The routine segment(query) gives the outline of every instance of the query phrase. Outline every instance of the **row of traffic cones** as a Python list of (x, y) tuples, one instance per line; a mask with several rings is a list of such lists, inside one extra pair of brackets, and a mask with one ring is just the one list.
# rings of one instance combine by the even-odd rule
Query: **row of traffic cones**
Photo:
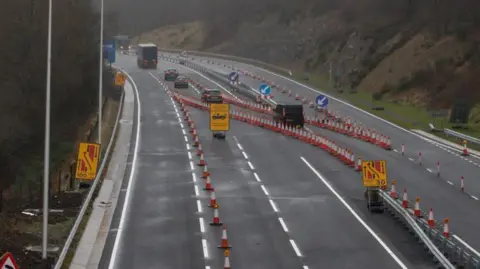
[(189, 127), (189, 133), (191, 134), (194, 141), (193, 145), (196, 149), (196, 155), (199, 157), (198, 166), (203, 167), (202, 177), (204, 180), (204, 190), (210, 192), (210, 200), (208, 206), (213, 209), (213, 217), (210, 223), (211, 226), (222, 226), (222, 233), (220, 243), (218, 246), (218, 248), (225, 250), (224, 255), (224, 269), (231, 269), (230, 260), (230, 254), (229, 250), (232, 246), (230, 244), (228, 240), (227, 231), (226, 227), (220, 219), (218, 208), (219, 208), (215, 193), (210, 177), (210, 173), (206, 162), (204, 157), (204, 153), (202, 145), (198, 139), (198, 134), (195, 127), (195, 124), (191, 118), (189, 113), (185, 106), (183, 100), (178, 101), (181, 110), (184, 114), (184, 119), (187, 123)]
[[(408, 194), (406, 189), (404, 188), (402, 198), (402, 207), (409, 212), (414, 216), (418, 218), (421, 218), (428, 223), (430, 228), (435, 229), (436, 227), (433, 210), (431, 207), (429, 210), (427, 220), (423, 219), (425, 214), (421, 211), (420, 204), (420, 198), (416, 197), (413, 209), (413, 211), (409, 206)], [(450, 238), (449, 218), (445, 218), (443, 222), (443, 234), (446, 238)], [(399, 199), (398, 194), (396, 190), (396, 182), (394, 179), (391, 184), (391, 187), (389, 191), (390, 196), (394, 199)]]

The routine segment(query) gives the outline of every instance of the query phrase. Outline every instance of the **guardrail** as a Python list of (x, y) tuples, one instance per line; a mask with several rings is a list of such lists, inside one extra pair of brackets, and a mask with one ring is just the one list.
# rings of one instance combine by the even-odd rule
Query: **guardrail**
[(380, 190), (380, 193), (387, 205), (387, 208), (394, 217), (402, 221), (406, 226), (410, 227), (410, 231), (415, 234), (416, 237), (434, 257), (434, 261), (439, 263), (444, 268), (480, 269), (480, 255), (473, 250), (469, 249), (466, 245), (459, 242), (456, 236), (454, 235), (450, 238), (445, 237), (440, 229), (436, 227), (434, 228), (430, 227), (424, 219), (415, 216), (407, 209), (403, 208), (401, 200), (392, 198), (388, 192)]
[(474, 143), (478, 145), (480, 145), (480, 139), (457, 132), (456, 132), (452, 130), (444, 128), (444, 134), (448, 136), (452, 136)]
[(98, 184), (103, 175), (103, 171), (108, 160), (110, 155), (111, 149), (114, 143), (119, 120), (121, 115), (124, 99), (125, 92), (123, 90), (122, 92), (115, 122), (109, 142), (105, 153), (102, 157), (101, 164), (98, 170), (97, 175), (93, 182), (87, 195), (83, 203), (75, 221), (72, 228), (58, 257), (55, 264), (54, 269), (60, 269), (63, 265), (66, 256), (70, 248), (74, 238), (89, 206), (95, 192)]

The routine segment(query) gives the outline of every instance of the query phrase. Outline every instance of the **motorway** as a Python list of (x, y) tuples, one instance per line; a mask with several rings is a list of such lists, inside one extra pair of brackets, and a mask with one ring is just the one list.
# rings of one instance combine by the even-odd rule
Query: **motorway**
[[(367, 212), (359, 175), (326, 153), (299, 141), (244, 123), (232, 121), (230, 130), (225, 141), (213, 139), (209, 129), (207, 112), (189, 108), (197, 129), (216, 191), (221, 219), (228, 229), (229, 240), (232, 245), (231, 260), (233, 268), (265, 269), (272, 268), (432, 268), (431, 259), (402, 226), (385, 214), (371, 214)], [(121, 199), (115, 211), (111, 228), (99, 268), (223, 268), (223, 253), (215, 247), (220, 243), (220, 228), (208, 226), (212, 216), (211, 209), (207, 207), (209, 196), (202, 188), (200, 168), (195, 165), (198, 159), (193, 153), (191, 137), (184, 136), (187, 127), (181, 120), (178, 108), (162, 88), (163, 70), (171, 67), (209, 87), (219, 87), (214, 82), (184, 67), (170, 63), (159, 63), (159, 70), (141, 70), (137, 68), (134, 57), (120, 55), (116, 63), (130, 74), (138, 89), (141, 105), (137, 111), (140, 115), (139, 147), (137, 153), (132, 146), (131, 156), (137, 154), (138, 158), (131, 166), (135, 168), (132, 177), (125, 180), (123, 191), (131, 196)], [(191, 88), (175, 90), (195, 98), (199, 95)], [(387, 153), (372, 147), (371, 151), (381, 156)], [(341, 138), (350, 146), (361, 142)], [(337, 140), (342, 137), (331, 133)]]
[[(401, 192), (406, 187), (410, 198), (420, 197), (423, 210), (427, 211), (432, 206), (437, 221), (441, 221), (445, 217), (450, 217), (451, 231), (455, 233), (475, 249), (480, 249), (480, 235), (477, 231), (476, 227), (480, 220), (479, 202), (477, 197), (480, 197), (480, 185), (477, 181), (478, 166), (479, 160), (472, 156), (468, 157), (459, 156), (457, 152), (439, 144), (434, 144), (408, 132), (392, 126), (392, 125), (340, 102), (330, 99), (329, 109), (339, 112), (343, 116), (348, 116), (378, 130), (382, 133), (391, 137), (394, 151), (386, 151), (376, 146), (321, 129), (319, 132), (350, 148), (364, 159), (378, 159), (387, 161), (389, 180), (397, 180), (397, 191)], [(306, 87), (291, 81), (287, 78), (275, 75), (262, 69), (245, 64), (222, 60), (214, 59), (215, 61), (260, 75), (280, 86), (285, 86), (310, 100), (314, 100), (318, 93)], [(228, 73), (232, 70), (225, 67), (211, 64), (204, 62), (207, 58), (195, 56), (194, 62), (205, 67)], [(293, 98), (276, 91), (272, 90), (277, 102), (293, 103), (298, 102)], [(261, 82), (255, 80), (246, 76), (241, 76), (241, 81), (251, 87), (257, 89)], [(463, 175), (466, 193), (460, 191), (460, 179)], [(436, 173), (437, 169), (436, 165), (439, 160), (441, 167), (441, 176), (437, 177)], [(405, 144), (405, 157), (400, 154), (401, 144)], [(422, 165), (419, 165), (418, 152), (422, 152)], [(313, 115), (313, 111), (305, 106), (309, 114)], [(359, 186), (362, 182), (358, 181), (352, 184)]]

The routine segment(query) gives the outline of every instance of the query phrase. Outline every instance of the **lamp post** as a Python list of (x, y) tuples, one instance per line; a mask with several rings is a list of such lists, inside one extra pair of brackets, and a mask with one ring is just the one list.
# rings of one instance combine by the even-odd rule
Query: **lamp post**
[(46, 93), (45, 125), (44, 165), (44, 176), (43, 199), (43, 222), (42, 245), (42, 259), (47, 259), (48, 233), (48, 226), (49, 204), (48, 206), (49, 198), (49, 181), (50, 151), (50, 124), (51, 90), (51, 54), (52, 32), (52, 0), (49, 0), (48, 21), (47, 56)]
[(102, 118), (103, 86), (103, 62), (104, 64), (103, 55), (103, 43), (104, 21), (104, 0), (99, 0), (101, 1), (100, 24), (100, 48), (99, 69), (99, 77), (98, 110), (98, 144), (101, 144), (102, 128)]

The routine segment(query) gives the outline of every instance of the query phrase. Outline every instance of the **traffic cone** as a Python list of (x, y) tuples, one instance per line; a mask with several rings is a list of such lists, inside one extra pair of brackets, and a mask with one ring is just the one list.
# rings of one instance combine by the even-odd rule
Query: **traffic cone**
[(212, 208), (217, 208), (219, 207), (216, 200), (215, 192), (216, 191), (212, 190), (210, 200), (210, 204), (208, 206)]
[(191, 146), (195, 147), (198, 147), (199, 145), (198, 137), (197, 135), (194, 139), (194, 144)]
[(356, 172), (357, 171), (362, 171), (362, 160), (360, 156), (359, 156), (357, 160)]
[(189, 126), (190, 128), (189, 133), (195, 134), (196, 129), (195, 128), (195, 124), (193, 122), (189, 122)]
[(193, 128), (192, 131), (192, 135), (195, 139), (198, 135), (195, 128)]
[(210, 171), (209, 173), (208, 169), (206, 164), (204, 167), (202, 178), (206, 179), (209, 175), (210, 177)]
[(200, 155), (203, 154), (203, 148), (201, 144), (198, 145), (198, 146), (196, 155), (198, 156), (202, 156)]
[(463, 142), (464, 146), (462, 153), (462, 156), (469, 156), (469, 150), (468, 152), (467, 142), (465, 141)]
[(202, 154), (200, 155), (200, 159), (198, 165), (199, 166), (205, 166), (206, 164), (206, 163), (204, 159), (204, 155)]
[(434, 228), (435, 226), (435, 222), (433, 213), (433, 209), (431, 207), (430, 209), (428, 219), (428, 223), (431, 228)]
[(447, 238), (449, 238), (450, 234), (449, 229), (449, 218), (445, 218), (444, 220), (443, 235)]
[(220, 221), (218, 210), (216, 207), (214, 210), (214, 214), (212, 222), (211, 221), (210, 225), (215, 226), (220, 226), (224, 224)]
[(231, 269), (229, 257), (229, 252), (227, 249), (225, 252), (224, 265), (224, 269)]
[(390, 196), (394, 199), (398, 198), (397, 197), (397, 194), (395, 186), (396, 182), (397, 181), (393, 180), (391, 185)]
[(208, 175), (206, 178), (204, 190), (211, 191), (215, 190), (214, 189), (212, 186), (210, 177)]
[(405, 208), (408, 208), (408, 198), (406, 189), (404, 189), (402, 202), (402, 206)]
[(464, 191), (464, 178), (462, 175), (460, 183), (460, 188), (463, 193)]
[(417, 197), (415, 202), (414, 209), (414, 213), (416, 217), (421, 217), (420, 204), (419, 206), (420, 199), (421, 198)]
[(218, 247), (218, 248), (227, 249), (231, 248), (233, 246), (229, 245), (227, 234), (227, 231), (225, 226), (223, 226), (221, 239), (221, 243)]

